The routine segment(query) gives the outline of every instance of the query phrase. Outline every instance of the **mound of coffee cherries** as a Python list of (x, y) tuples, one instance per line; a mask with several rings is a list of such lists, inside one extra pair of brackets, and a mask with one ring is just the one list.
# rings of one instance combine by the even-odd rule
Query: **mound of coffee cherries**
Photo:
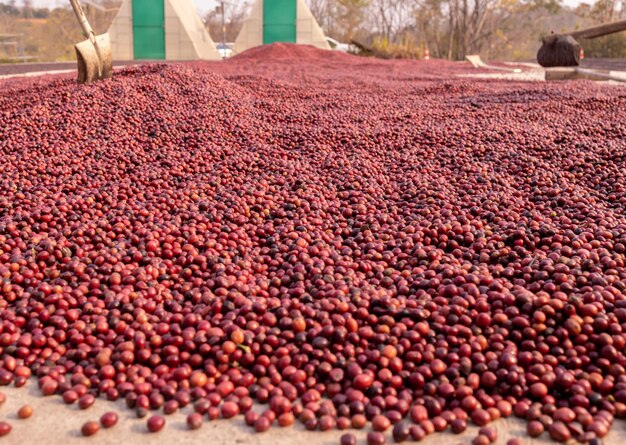
[[(0, 384), (21, 386), (33, 375), (44, 395), (60, 394), (65, 402), (91, 406), (94, 398), (123, 399), (155, 432), (164, 428), (166, 415), (190, 405), (189, 429), (198, 429), (204, 420), (241, 416), (258, 433), (300, 422), (309, 430), (368, 428), (370, 445), (424, 437), (445, 430), (462, 434), (470, 423), (482, 427), (474, 445), (494, 442), (493, 420), (513, 415), (527, 420), (529, 436), (597, 443), (626, 412), (626, 193), (626, 98), (620, 89), (584, 81), (552, 84), (472, 80), (453, 77), (460, 65), (444, 62), (377, 61), (287, 45), (272, 45), (226, 62), (147, 66), (122, 70), (110, 81), (80, 87), (69, 79), (12, 85), (0, 93)], [(98, 432), (98, 422), (83, 426), (86, 436)], [(110, 412), (101, 425), (114, 425), (118, 417)], [(349, 445), (356, 439), (348, 432), (340, 442)]]

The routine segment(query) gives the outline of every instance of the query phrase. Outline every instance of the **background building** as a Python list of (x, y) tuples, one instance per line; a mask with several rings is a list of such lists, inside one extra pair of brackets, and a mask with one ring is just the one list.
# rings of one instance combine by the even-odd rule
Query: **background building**
[(243, 26), (236, 40), (234, 50), (236, 54), (256, 46), (278, 42), (285, 42), (311, 45), (324, 49), (330, 49), (329, 45), (321, 28), (318, 24), (304, 0), (257, 0)]
[(109, 30), (111, 38), (113, 55), (114, 60), (137, 60), (141, 59), (160, 60), (217, 60), (221, 58), (212, 40), (197, 13), (196, 8), (191, 0), (124, 0)]

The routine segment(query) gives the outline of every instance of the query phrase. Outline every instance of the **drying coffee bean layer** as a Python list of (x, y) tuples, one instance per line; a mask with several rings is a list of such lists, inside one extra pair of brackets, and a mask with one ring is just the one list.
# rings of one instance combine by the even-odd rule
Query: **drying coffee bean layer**
[[(91, 406), (91, 396), (124, 400), (158, 432), (167, 422), (153, 409), (171, 413), (192, 403), (200, 416), (189, 416), (189, 428), (199, 428), (204, 420), (245, 414), (245, 422), (258, 432), (300, 421), (309, 429), (372, 428), (371, 443), (385, 443), (386, 437), (418, 439), (449, 427), (460, 434), (470, 421), (480, 426), (513, 414), (529, 420), (530, 435), (548, 434), (558, 441), (600, 439), (626, 411), (626, 267), (626, 185), (625, 181), (626, 97), (621, 89), (582, 81), (550, 84), (468, 80), (453, 77), (467, 68), (447, 62), (376, 61), (286, 45), (272, 45), (218, 64), (158, 65), (121, 71), (110, 81), (79, 87), (71, 80), (14, 82), (0, 94), (0, 383), (21, 385), (34, 374), (44, 395), (60, 394), (65, 402)], [(494, 430), (483, 427), (476, 443), (493, 441)], [(97, 433), (96, 422), (85, 426), (83, 434)], [(116, 424), (113, 413), (102, 425)], [(260, 412), (253, 403), (269, 404)]]

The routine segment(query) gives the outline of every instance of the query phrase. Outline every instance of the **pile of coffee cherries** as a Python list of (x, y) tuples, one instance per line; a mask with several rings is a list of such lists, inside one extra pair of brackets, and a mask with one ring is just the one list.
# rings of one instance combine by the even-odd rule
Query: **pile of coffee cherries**
[[(258, 433), (300, 422), (309, 430), (368, 428), (370, 445), (421, 439), (438, 431), (464, 432), (469, 423), (482, 427), (473, 444), (487, 445), (496, 439), (489, 422), (513, 415), (528, 420), (528, 435), (599, 444), (617, 418), (626, 416), (626, 156), (626, 98), (620, 89), (584, 81), (552, 84), (455, 79), (460, 65), (446, 62), (377, 61), (287, 45), (273, 45), (227, 62), (145, 66), (117, 72), (113, 80), (80, 87), (69, 79), (11, 86), (0, 93), (0, 384), (21, 386), (33, 375), (44, 395), (60, 395), (66, 403), (90, 406), (95, 398), (122, 399), (156, 432), (165, 426), (165, 416), (190, 405), (189, 429), (198, 429), (203, 421), (240, 415)], [(95, 420), (82, 427), (87, 436), (100, 429)], [(348, 432), (341, 444), (355, 443)], [(116, 423), (112, 413), (101, 424)]]

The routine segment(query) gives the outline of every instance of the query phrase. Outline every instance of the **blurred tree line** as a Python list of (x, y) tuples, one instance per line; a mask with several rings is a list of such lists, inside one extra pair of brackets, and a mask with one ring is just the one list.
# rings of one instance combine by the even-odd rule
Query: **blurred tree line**
[[(206, 27), (214, 42), (222, 42), (224, 34), (226, 38), (226, 42), (234, 42), (241, 29), (250, 9), (252, 5), (250, 1), (244, 0), (239, 1), (227, 1), (223, 3), (219, 2), (218, 6), (213, 10), (207, 13), (203, 18)], [(224, 16), (225, 31), (222, 30), (222, 12)]]
[[(461, 60), (468, 54), (480, 54), (484, 59), (529, 60), (534, 59), (542, 35), (551, 31), (561, 32), (626, 18), (626, 0), (596, 0), (593, 4), (583, 3), (574, 9), (563, 5), (560, 0), (306, 0), (312, 12), (327, 35), (344, 42), (357, 41), (382, 53), (407, 57), (422, 57), (427, 48), (431, 57)], [(22, 2), (0, 3), (0, 35), (15, 35), (25, 53), (40, 60), (74, 60), (73, 44), (83, 38), (69, 7), (51, 9), (24, 7)], [(626, 31), (598, 39), (581, 41), (587, 57), (626, 57)], [(84, 0), (86, 12), (97, 33), (106, 32), (122, 0)], [(224, 6), (226, 40), (231, 42), (235, 40), (254, 0), (226, 0)], [(218, 7), (202, 18), (214, 41), (222, 42), (222, 12), (220, 2)], [(15, 58), (15, 46), (3, 46), (0, 39), (0, 61)]]
[(0, 4), (0, 14), (5, 14), (9, 16), (18, 17), (41, 19), (47, 18), (50, 14), (50, 10), (47, 8), (33, 8), (27, 5), (21, 7), (17, 7), (15, 1), (11, 1), (10, 3), (6, 4)]
[[(0, 62), (14, 62), (22, 60), (22, 55), (26, 55), (28, 60), (45, 61), (64, 61), (75, 60), (74, 44), (85, 39), (70, 6), (50, 9), (46, 8), (32, 8), (29, 1), (20, 2), (18, 7), (14, 1), (7, 3), (0, 3), (0, 36), (4, 36), (0, 41)], [(83, 3), (83, 7), (96, 33), (101, 33), (107, 30), (122, 0), (99, 0), (101, 1)]]
[[(580, 16), (588, 19), (593, 23), (607, 23), (626, 18), (626, 0), (619, 1), (613, 0), (598, 0), (592, 5), (585, 3), (580, 4), (576, 9), (576, 13)], [(585, 51), (586, 56), (598, 57), (621, 58), (626, 57), (626, 33), (622, 32), (594, 39), (580, 41)]]
[[(407, 54), (407, 47), (422, 53), (428, 48), (431, 57), (461, 60), (468, 54), (480, 54), (487, 59), (529, 60), (534, 58), (540, 45), (540, 36), (551, 31), (561, 32), (617, 20), (625, 17), (626, 0), (598, 0), (592, 5), (583, 3), (575, 9), (562, 5), (561, 0), (308, 0), (309, 6), (328, 35), (343, 41), (356, 40), (378, 48), (395, 50), (401, 54)], [(626, 32), (582, 42), (587, 57), (626, 57)]]

